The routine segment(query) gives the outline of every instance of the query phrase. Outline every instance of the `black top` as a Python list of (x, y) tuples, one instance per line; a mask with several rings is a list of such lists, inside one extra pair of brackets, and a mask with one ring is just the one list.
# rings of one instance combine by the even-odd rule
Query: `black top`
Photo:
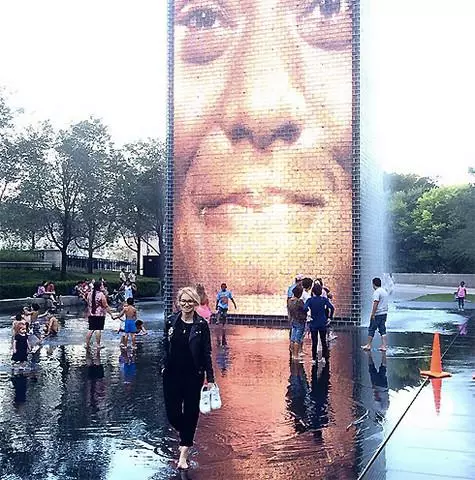
[(16, 342), (16, 352), (12, 356), (12, 361), (18, 361), (22, 362), (27, 360), (28, 352), (28, 339), (27, 335), (16, 334), (14, 338)]
[(175, 373), (182, 375), (193, 373), (196, 373), (196, 368), (193, 359), (189, 344), (189, 339), (193, 323), (186, 323), (180, 318), (175, 322), (174, 333), (171, 338), (171, 351), (168, 368)]
[(16, 344), (16, 351), (19, 353), (26, 353), (28, 349), (28, 339), (27, 335), (16, 334), (14, 338), (15, 338)]
[[(194, 367), (194, 371), (201, 375), (205, 373), (208, 382), (214, 382), (214, 375), (211, 356), (211, 339), (210, 330), (207, 322), (195, 312), (193, 315), (193, 323), (189, 326), (181, 320), (181, 311), (168, 317), (164, 325), (162, 349), (162, 367), (166, 369), (173, 368), (174, 370), (178, 364), (182, 366), (177, 368), (186, 368), (189, 363), (188, 351), (190, 352)], [(185, 353), (185, 359), (179, 359), (177, 358)], [(186, 347), (185, 336), (188, 340), (188, 350)]]

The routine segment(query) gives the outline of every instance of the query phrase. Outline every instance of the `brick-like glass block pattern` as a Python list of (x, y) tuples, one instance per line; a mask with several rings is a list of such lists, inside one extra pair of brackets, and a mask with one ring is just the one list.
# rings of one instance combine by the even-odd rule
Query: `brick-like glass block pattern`
[(277, 0), (236, 0), (197, 2), (169, 1), (169, 149), (167, 237), (167, 311), (173, 309), (173, 297), (180, 286), (203, 283), (212, 302), (221, 283), (226, 282), (237, 303), (240, 322), (263, 317), (278, 318), (286, 316), (286, 291), (298, 272), (312, 278), (321, 277), (333, 293), (337, 317), (352, 323), (360, 318), (360, 258), (359, 73), (359, 3), (355, 0), (289, 1)]

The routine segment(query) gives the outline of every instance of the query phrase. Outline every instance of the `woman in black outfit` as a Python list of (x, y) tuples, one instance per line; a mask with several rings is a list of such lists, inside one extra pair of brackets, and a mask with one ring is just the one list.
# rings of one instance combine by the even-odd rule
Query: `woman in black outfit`
[(195, 308), (200, 304), (200, 298), (196, 291), (193, 287), (185, 287), (178, 291), (177, 301), (181, 311), (170, 316), (165, 323), (164, 338), (163, 385), (166, 411), (169, 422), (179, 433), (180, 439), (180, 455), (177, 467), (181, 470), (188, 469), (188, 454), (193, 442), (199, 416), (200, 393), (204, 382), (205, 374), (209, 387), (213, 387), (214, 377), (211, 356), (211, 343), (209, 326), (207, 322), (195, 312)]

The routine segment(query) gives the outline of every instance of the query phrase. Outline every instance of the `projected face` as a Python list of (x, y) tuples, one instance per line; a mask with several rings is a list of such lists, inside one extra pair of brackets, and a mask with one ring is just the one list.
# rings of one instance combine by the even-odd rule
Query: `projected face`
[(174, 147), (175, 151), (174, 286), (201, 283), (214, 292), (223, 281), (229, 285), (241, 313), (281, 314), (286, 312), (285, 291), (297, 272), (312, 276), (321, 276), (332, 290), (340, 315), (350, 305), (352, 245), (351, 137), (352, 87), (352, 25), (350, 0), (175, 0), (175, 36)]

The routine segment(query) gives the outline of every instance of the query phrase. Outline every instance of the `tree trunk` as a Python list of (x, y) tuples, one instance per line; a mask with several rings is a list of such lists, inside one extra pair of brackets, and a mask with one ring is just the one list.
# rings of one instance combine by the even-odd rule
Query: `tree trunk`
[(36, 237), (35, 232), (32, 232), (31, 235), (31, 251), (34, 251), (36, 247)]
[(61, 280), (65, 280), (66, 278), (67, 264), (68, 258), (67, 250), (68, 249), (64, 248), (62, 249), (61, 250), (61, 269), (60, 278)]
[(89, 274), (92, 274), (93, 272), (93, 257), (94, 249), (93, 251), (91, 244), (88, 249), (88, 255), (87, 270)]

